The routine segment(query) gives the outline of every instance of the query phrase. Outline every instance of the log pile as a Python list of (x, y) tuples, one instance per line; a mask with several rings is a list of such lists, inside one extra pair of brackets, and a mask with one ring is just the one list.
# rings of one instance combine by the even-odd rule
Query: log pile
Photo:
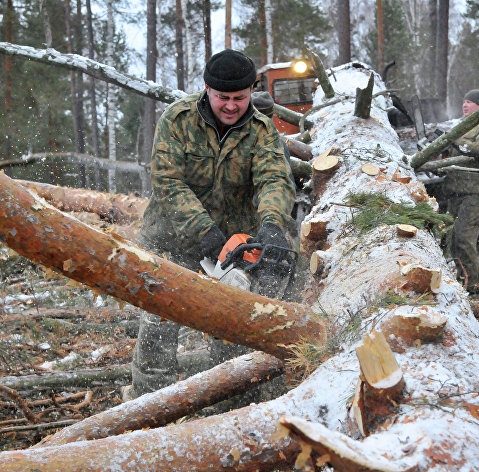
[[(479, 328), (464, 292), (445, 260), (434, 236), (426, 228), (400, 228), (395, 224), (380, 224), (362, 232), (354, 226), (360, 210), (347, 203), (352, 192), (386, 194), (393, 202), (414, 205), (424, 201), (437, 208), (403, 156), (397, 137), (386, 119), (387, 99), (374, 91), (385, 88), (379, 77), (361, 64), (349, 64), (335, 69), (335, 94), (353, 96), (352, 83), (363, 90), (373, 77), (371, 112), (367, 119), (354, 116), (354, 101), (327, 98), (318, 90), (314, 103), (323, 107), (309, 118), (314, 121), (328, 107), (328, 120), (319, 122), (311, 146), (314, 157), (333, 149), (338, 161), (316, 187), (316, 203), (302, 228), (302, 252), (310, 261), (311, 272), (302, 304), (289, 304), (261, 298), (223, 286), (104, 235), (96, 238), (86, 229), (42, 206), (0, 175), (2, 206), (0, 212), (0, 235), (19, 252), (58, 269), (69, 276), (179, 322), (267, 352), (290, 361), (293, 353), (303, 353), (304, 362), (319, 362), (313, 373), (288, 393), (272, 401), (199, 420), (115, 436), (0, 454), (3, 470), (147, 470), (204, 471), (208, 470), (263, 471), (296, 467), (311, 471), (325, 463), (343, 471), (447, 471), (479, 468), (479, 396), (477, 378)], [(141, 398), (123, 406), (125, 417), (141, 417)], [(80, 244), (71, 244), (78, 238), (95, 253), (88, 258), (76, 256)], [(27, 246), (17, 239), (21, 229), (32, 243)], [(176, 396), (191, 395), (176, 385)], [(32, 232), (22, 225), (22, 220), (31, 220)], [(106, 275), (99, 277), (100, 265)], [(66, 236), (70, 245), (61, 245)]]

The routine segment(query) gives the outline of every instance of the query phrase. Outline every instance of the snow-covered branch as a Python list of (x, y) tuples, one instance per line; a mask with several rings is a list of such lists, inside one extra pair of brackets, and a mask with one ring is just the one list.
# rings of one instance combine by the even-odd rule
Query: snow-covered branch
[(76, 54), (64, 54), (51, 48), (45, 49), (38, 49), (27, 46), (13, 44), (5, 42), (0, 42), (0, 53), (5, 55), (18, 56), (23, 57), (38, 62), (65, 68), (71, 70), (78, 70), (97, 79), (116, 85), (141, 95), (167, 103), (171, 103), (180, 98), (185, 96), (185, 92), (164, 87), (154, 82), (132, 76), (119, 72), (114, 68), (107, 65)]

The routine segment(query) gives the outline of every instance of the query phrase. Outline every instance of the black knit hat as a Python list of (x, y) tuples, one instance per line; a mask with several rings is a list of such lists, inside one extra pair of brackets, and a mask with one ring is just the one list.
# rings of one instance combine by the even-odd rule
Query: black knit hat
[(273, 116), (274, 102), (272, 97), (269, 92), (265, 91), (261, 91), (259, 92), (253, 92), (251, 95), (251, 99), (252, 103), (256, 109), (265, 115), (269, 117)]
[(232, 92), (245, 89), (253, 85), (256, 79), (256, 68), (254, 62), (249, 57), (238, 51), (230, 49), (226, 49), (212, 56), (205, 66), (204, 77), (205, 83), (210, 87), (216, 90), (224, 92)]
[(478, 105), (479, 105), (479, 89), (473, 89), (471, 90), (465, 94), (464, 99), (464, 100), (468, 100)]

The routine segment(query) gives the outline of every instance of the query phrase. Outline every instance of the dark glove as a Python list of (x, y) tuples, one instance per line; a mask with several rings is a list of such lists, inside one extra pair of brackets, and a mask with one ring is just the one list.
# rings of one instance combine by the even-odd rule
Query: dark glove
[(214, 261), (216, 261), (223, 247), (226, 242), (226, 238), (222, 232), (217, 226), (213, 226), (206, 234), (201, 241), (201, 248), (203, 256), (211, 259)]
[(250, 243), (260, 243), (263, 245), (270, 244), (286, 248), (289, 248), (289, 245), (281, 229), (274, 223), (266, 222), (261, 227), (257, 234), (255, 238), (249, 238), (247, 242)]
[[(256, 269), (255, 273), (259, 283), (259, 293), (266, 296), (273, 297), (277, 297), (281, 282), (281, 275), (276, 264), (264, 260)], [(248, 243), (260, 243), (264, 246), (270, 244), (289, 249), (289, 245), (281, 229), (275, 224), (267, 222), (262, 225), (256, 236), (247, 240)], [(264, 255), (266, 259), (280, 260), (286, 257), (286, 252), (275, 248), (271, 248), (265, 251)]]

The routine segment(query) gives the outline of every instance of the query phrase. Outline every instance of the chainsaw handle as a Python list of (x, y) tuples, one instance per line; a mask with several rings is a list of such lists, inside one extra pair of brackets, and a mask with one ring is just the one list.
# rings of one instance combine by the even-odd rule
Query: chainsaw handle
[[(291, 249), (271, 244), (262, 245), (261, 243), (246, 243), (238, 246), (227, 254), (225, 261), (221, 265), (221, 269), (224, 269), (235, 260), (242, 259), (245, 251), (257, 249), (261, 251), (257, 261), (256, 261), (243, 269), (247, 272), (252, 271), (262, 263), (284, 269), (288, 271), (294, 271), (297, 262), (298, 256), (297, 252)], [(277, 254), (275, 257), (271, 257), (267, 254), (270, 249), (276, 250)], [(289, 262), (283, 262), (283, 259), (287, 259)]]
[(239, 245), (234, 249), (227, 254), (224, 262), (221, 263), (221, 269), (224, 270), (235, 260), (243, 258), (244, 252), (251, 250), (258, 250), (262, 251), (263, 247), (261, 243), (245, 243)]

